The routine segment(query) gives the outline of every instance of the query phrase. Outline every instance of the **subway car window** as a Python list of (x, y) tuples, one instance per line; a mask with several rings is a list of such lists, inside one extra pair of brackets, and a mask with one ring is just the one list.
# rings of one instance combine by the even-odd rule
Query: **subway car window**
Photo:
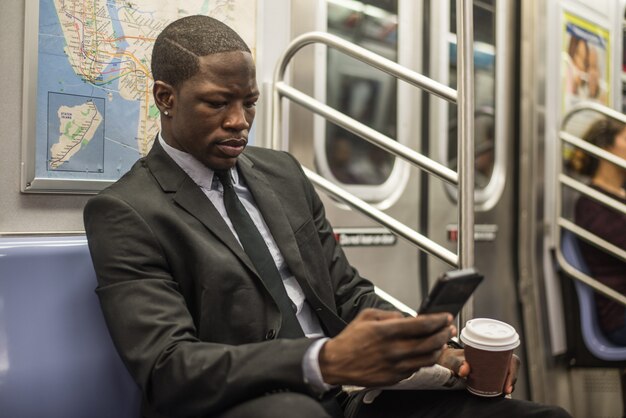
[[(495, 29), (496, 25), (494, 0), (474, 1), (474, 39), (475, 45), (474, 60), (475, 82), (475, 118), (474, 122), (475, 148), (475, 183), (477, 190), (486, 188), (490, 181), (494, 170), (496, 152), (495, 129), (495, 82), (496, 76), (495, 53)], [(456, 1), (452, 0), (450, 4), (450, 11), (449, 74), (450, 86), (456, 89)], [(456, 170), (457, 166), (457, 105), (449, 105), (449, 141), (447, 149), (447, 156), (448, 166)]]
[[(397, 138), (397, 91), (395, 78), (330, 48), (327, 51), (327, 71), (326, 98), (328, 105), (375, 129), (393, 139)], [(328, 32), (334, 34), (394, 61), (398, 58), (397, 38), (398, 18), (398, 0), (371, 0), (367, 1), (327, 0), (327, 18)], [(324, 146), (327, 165), (331, 175), (337, 181), (346, 185), (380, 186), (389, 179), (395, 164), (395, 157), (342, 128), (327, 121), (325, 128)]]

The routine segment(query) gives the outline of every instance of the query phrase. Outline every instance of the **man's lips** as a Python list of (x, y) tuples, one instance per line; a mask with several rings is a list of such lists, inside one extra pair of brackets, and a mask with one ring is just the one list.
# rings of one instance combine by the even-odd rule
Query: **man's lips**
[(243, 138), (230, 138), (232, 139), (227, 139), (219, 141), (216, 145), (222, 152), (229, 157), (235, 158), (239, 156), (243, 151), (247, 143), (247, 140)]

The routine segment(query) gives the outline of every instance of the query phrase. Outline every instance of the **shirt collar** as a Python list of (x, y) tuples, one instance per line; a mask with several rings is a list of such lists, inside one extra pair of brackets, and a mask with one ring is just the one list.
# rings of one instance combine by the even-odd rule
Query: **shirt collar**
[[(203, 189), (210, 190), (215, 189), (213, 181), (215, 171), (207, 167), (193, 156), (190, 154), (175, 148), (165, 142), (160, 132), (159, 131), (158, 138), (159, 142), (165, 151), (187, 174), (197, 185)], [(237, 170), (234, 167), (229, 170), (233, 185), (238, 185), (239, 179)], [(220, 184), (217, 180), (214, 184)]]

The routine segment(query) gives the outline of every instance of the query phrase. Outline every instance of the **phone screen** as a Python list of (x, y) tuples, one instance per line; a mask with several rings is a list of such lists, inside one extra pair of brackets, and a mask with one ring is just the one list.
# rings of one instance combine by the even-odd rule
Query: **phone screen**
[(428, 313), (449, 312), (455, 317), (483, 279), (483, 275), (478, 274), (474, 268), (470, 269), (457, 270), (446, 273), (438, 279), (419, 309), (419, 313)]

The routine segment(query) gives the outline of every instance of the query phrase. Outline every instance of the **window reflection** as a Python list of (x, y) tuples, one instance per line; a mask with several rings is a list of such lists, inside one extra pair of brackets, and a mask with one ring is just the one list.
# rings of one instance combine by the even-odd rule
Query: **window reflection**
[[(327, 76), (326, 95), (328, 105), (375, 129), (392, 138), (397, 135), (396, 108), (397, 92), (395, 78), (330, 48), (327, 57)], [(334, 34), (392, 60), (397, 61), (397, 0), (375, 0), (365, 1), (343, 0), (328, 0), (328, 31)], [(355, 135), (327, 121), (325, 148), (329, 167), (335, 179), (345, 184), (360, 185), (379, 185), (384, 183), (391, 173), (395, 158), (386, 152)]]
[[(494, 108), (495, 98), (495, 11), (494, 0), (475, 0), (473, 9), (474, 19), (474, 71), (475, 85), (474, 89), (475, 107), (474, 132), (475, 144), (475, 184), (477, 188), (485, 188), (490, 181), (495, 161), (495, 112)], [(451, 36), (449, 52), (450, 61), (449, 76), (451, 88), (456, 88), (456, 73), (457, 69), (456, 60), (456, 1), (450, 0), (450, 20)], [(448, 167), (457, 170), (457, 125), (458, 117), (456, 104), (449, 106), (450, 126), (448, 138)]]

